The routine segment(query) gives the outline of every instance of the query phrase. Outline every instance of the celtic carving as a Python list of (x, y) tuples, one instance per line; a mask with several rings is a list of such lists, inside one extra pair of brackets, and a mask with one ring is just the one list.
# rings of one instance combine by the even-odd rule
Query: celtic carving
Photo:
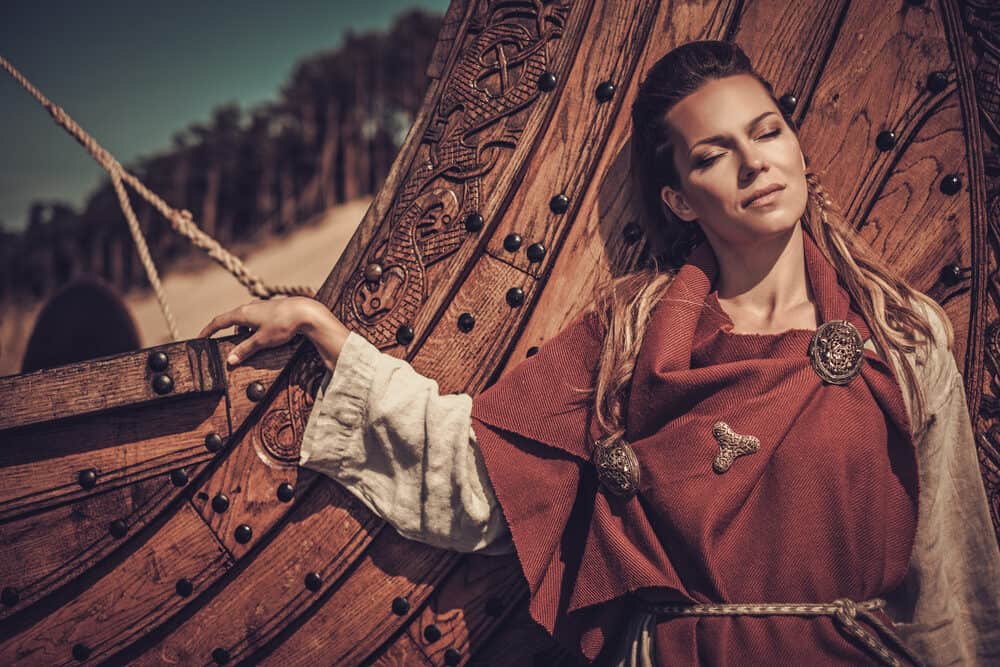
[(291, 372), (287, 379), (288, 391), (277, 393), (278, 397), (286, 397), (286, 405), (280, 405), (277, 398), (268, 411), (255, 426), (255, 441), (267, 456), (280, 463), (297, 467), (299, 459), (301, 437), (316, 396), (327, 369), (314, 349), (310, 348), (305, 353), (301, 363), (293, 364)]

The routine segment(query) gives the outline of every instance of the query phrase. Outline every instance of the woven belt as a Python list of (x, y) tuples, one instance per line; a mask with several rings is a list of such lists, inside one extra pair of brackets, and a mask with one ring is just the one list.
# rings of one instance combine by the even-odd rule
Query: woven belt
[[(915, 665), (921, 664), (917, 657), (907, 648), (893, 630), (880, 620), (871, 610), (884, 609), (885, 601), (878, 598), (858, 603), (844, 597), (831, 603), (806, 604), (784, 603), (716, 604), (658, 604), (636, 598), (645, 610), (659, 617), (680, 616), (735, 616), (740, 615), (763, 616), (776, 615), (809, 616), (829, 615), (834, 618), (838, 627), (844, 632), (854, 637), (886, 666), (899, 667), (902, 663), (886, 644)], [(870, 632), (857, 622), (859, 617), (874, 626), (884, 638)]]

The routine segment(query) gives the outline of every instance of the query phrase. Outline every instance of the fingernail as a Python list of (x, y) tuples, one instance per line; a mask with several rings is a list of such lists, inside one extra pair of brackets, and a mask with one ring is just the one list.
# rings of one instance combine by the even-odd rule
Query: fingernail
[(232, 365), (235, 365), (238, 361), (238, 356), (234, 354), (230, 354), (227, 359), (227, 362)]

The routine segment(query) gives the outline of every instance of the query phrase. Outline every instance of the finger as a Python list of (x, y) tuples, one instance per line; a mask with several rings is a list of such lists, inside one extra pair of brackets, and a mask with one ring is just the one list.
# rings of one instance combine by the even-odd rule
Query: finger
[(236, 325), (249, 325), (249, 321), (245, 316), (240, 308), (237, 308), (216, 316), (203, 328), (198, 337), (207, 337), (224, 328)]
[(266, 346), (259, 335), (253, 335), (233, 348), (227, 358), (227, 363), (234, 366), (249, 358), (259, 350)]

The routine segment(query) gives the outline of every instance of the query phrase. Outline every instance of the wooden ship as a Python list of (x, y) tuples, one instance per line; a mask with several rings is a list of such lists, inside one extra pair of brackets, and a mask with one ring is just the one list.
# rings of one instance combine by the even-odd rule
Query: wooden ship
[[(799, 124), (804, 151), (861, 235), (916, 287), (938, 299), (952, 320), (994, 526), (1000, 527), (1000, 293), (996, 276), (1000, 238), (1000, 11), (992, 0), (707, 0), (452, 0), (428, 69), (431, 82), (419, 115), (363, 222), (316, 296), (352, 329), (439, 382), (442, 392), (478, 392), (570, 322), (599, 278), (632, 269), (648, 250), (652, 231), (640, 213), (629, 160), (629, 109), (643, 70), (674, 46), (693, 39), (734, 39), (745, 49)], [(229, 370), (223, 361), (239, 337), (189, 340), (0, 379), (0, 665), (130, 664), (399, 665), (542, 665), (574, 663), (527, 615), (527, 590), (515, 558), (456, 554), (408, 541), (377, 519), (333, 480), (297, 466), (299, 442), (324, 369), (310, 344), (299, 339)]]

